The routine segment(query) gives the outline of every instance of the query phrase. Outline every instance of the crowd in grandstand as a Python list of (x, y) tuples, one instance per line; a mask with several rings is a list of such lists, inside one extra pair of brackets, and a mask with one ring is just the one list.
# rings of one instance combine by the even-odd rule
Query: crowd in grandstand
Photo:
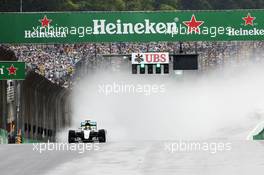
[(21, 61), (25, 61), (29, 67), (48, 79), (54, 83), (63, 86), (69, 86), (70, 80), (74, 73), (74, 67), (77, 62), (82, 58), (83, 58), (91, 53), (89, 45), (83, 45), (82, 47), (75, 45), (15, 45), (9, 47), (15, 52), (17, 58)]
[[(72, 77), (74, 73), (76, 63), (80, 60), (98, 56), (98, 55), (121, 54), (130, 54), (133, 52), (162, 52), (179, 53), (179, 43), (160, 42), (158, 43), (101, 43), (93, 44), (95, 43), (83, 44), (65, 44), (43, 45), (10, 45), (9, 48), (15, 52), (17, 58), (22, 61), (25, 61), (29, 67), (45, 77), (54, 83), (66, 87), (70, 86)], [(213, 66), (222, 65), (227, 62), (237, 61), (246, 57), (251, 57), (250, 53), (256, 53), (259, 49), (263, 49), (264, 45), (264, 42), (183, 42), (183, 51), (187, 53), (192, 53), (196, 52), (199, 53), (199, 64), (201, 70), (206, 69)], [(241, 56), (243, 54), (243, 58)]]

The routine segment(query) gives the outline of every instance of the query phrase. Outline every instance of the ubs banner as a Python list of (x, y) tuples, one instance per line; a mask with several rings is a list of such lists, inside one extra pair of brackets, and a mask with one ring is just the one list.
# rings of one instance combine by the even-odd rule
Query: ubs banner
[(196, 41), (237, 40), (264, 40), (264, 10), (233, 10), (231, 11), (185, 11), (163, 12), (65, 12), (59, 13), (55, 12), (49, 13), (0, 13), (0, 43), (68, 43), (91, 42), (139, 42), (162, 41)]
[(169, 53), (167, 52), (152, 52), (150, 53), (132, 53), (131, 60), (132, 64), (169, 64)]

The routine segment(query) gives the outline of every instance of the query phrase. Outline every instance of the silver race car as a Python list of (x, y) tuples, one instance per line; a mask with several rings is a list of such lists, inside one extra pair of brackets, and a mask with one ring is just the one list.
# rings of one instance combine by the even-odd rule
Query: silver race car
[(69, 130), (68, 137), (68, 141), (69, 143), (86, 142), (106, 142), (106, 130), (104, 129), (97, 130), (97, 123), (93, 121), (89, 120), (85, 120), (84, 122), (81, 122), (81, 125), (79, 129), (77, 130)]

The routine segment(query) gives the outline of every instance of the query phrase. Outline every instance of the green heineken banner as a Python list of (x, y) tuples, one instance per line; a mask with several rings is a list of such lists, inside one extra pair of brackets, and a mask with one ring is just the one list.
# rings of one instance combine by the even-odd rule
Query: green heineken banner
[(15, 62), (3, 61), (5, 62), (0, 61), (0, 80), (24, 80), (25, 78), (25, 62)]
[(162, 41), (215, 41), (222, 40), (226, 41), (233, 40), (264, 40), (264, 10), (233, 10), (231, 11), (184, 11), (162, 12), (88, 12), (36, 13), (0, 13), (0, 43), (68, 43), (91, 42), (139, 42)]

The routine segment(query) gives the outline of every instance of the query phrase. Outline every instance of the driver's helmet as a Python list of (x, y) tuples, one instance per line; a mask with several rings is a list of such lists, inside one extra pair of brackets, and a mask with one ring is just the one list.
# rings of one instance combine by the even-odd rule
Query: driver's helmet
[(85, 130), (91, 130), (91, 126), (90, 125), (86, 125), (85, 128)]

